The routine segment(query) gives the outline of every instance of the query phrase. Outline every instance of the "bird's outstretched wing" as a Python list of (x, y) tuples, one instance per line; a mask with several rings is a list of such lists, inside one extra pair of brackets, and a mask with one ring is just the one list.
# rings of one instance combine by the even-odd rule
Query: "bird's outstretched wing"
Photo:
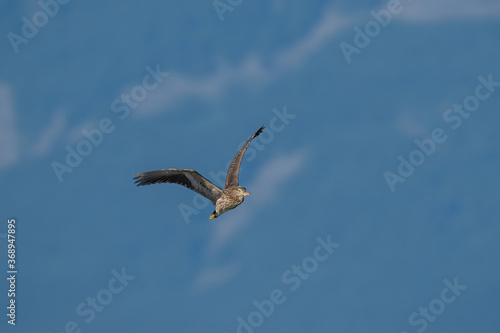
[(175, 183), (186, 187), (198, 193), (211, 200), (211, 201), (215, 206), (217, 199), (222, 195), (222, 189), (215, 185), (195, 171), (187, 169), (161, 169), (137, 174), (134, 178), (137, 186), (147, 185), (161, 183)]
[(234, 186), (238, 186), (239, 182), (238, 177), (239, 179), (239, 171), (242, 159), (251, 141), (260, 134), (261, 134), (265, 127), (263, 126), (258, 129), (242, 147), (236, 155), (229, 166), (228, 171), (226, 176), (225, 187), (226, 188)]

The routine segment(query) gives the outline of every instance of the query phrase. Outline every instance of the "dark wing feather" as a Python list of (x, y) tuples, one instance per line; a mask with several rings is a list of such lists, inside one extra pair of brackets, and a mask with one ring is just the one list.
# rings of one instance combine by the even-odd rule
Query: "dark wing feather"
[(245, 153), (251, 141), (260, 134), (261, 134), (265, 127), (263, 126), (254, 133), (242, 147), (236, 155), (229, 166), (226, 178), (225, 185), (225, 189), (233, 186), (238, 186), (239, 182), (239, 171), (242, 160)]
[(222, 193), (222, 189), (215, 185), (195, 171), (187, 169), (161, 169), (137, 174), (134, 178), (137, 186), (147, 185), (161, 183), (175, 183), (186, 187), (198, 193), (211, 200), (214, 205)]

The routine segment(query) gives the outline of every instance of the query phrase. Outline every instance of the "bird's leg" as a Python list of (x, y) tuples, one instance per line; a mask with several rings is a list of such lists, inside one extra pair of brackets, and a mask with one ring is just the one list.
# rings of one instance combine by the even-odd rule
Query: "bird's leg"
[(214, 210), (213, 214), (209, 217), (209, 219), (213, 219), (217, 217), (218, 217), (218, 215), (215, 210)]

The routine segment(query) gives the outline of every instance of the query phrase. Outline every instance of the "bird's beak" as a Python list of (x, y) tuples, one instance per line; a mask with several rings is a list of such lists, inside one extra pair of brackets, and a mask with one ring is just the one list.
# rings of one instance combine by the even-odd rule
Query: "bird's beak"
[(250, 192), (246, 191), (242, 193), (244, 194), (242, 195), (246, 196), (252, 194)]

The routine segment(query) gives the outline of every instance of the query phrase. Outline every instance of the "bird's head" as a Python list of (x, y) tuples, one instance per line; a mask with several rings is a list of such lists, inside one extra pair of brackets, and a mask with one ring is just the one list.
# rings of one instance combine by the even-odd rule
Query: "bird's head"
[(238, 192), (244, 196), (248, 195), (252, 194), (251, 193), (247, 191), (245, 187), (239, 186), (237, 188)]

